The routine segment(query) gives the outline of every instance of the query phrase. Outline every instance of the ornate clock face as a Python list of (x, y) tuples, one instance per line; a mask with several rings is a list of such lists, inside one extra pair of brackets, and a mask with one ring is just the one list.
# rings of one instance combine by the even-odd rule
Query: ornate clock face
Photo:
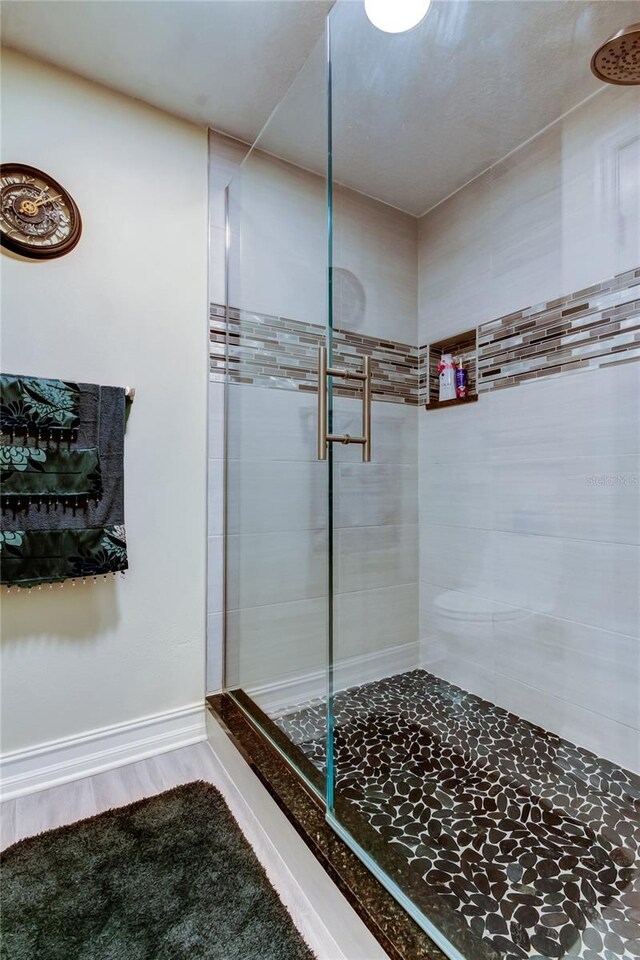
[(0, 239), (2, 246), (24, 257), (35, 259), (48, 259), (68, 253), (79, 242), (82, 226), (79, 211), (73, 199), (56, 181), (38, 169), (23, 164), (5, 163), (0, 166)]

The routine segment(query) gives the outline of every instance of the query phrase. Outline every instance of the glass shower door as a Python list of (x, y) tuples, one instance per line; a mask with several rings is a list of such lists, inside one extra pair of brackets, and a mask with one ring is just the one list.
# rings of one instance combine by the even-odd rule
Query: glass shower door
[[(451, 959), (630, 960), (638, 955), (638, 801), (640, 797), (639, 536), (640, 399), (637, 290), (640, 279), (640, 119), (635, 88), (598, 86), (589, 69), (590, 52), (630, 18), (627, 3), (524, 3), (519, 0), (434, 2), (422, 24), (405, 34), (385, 34), (370, 25), (361, 2), (337, 0), (329, 16), (331, 52), (322, 38), (228, 188), (228, 269), (227, 326), (226, 688), (325, 802), (329, 823)], [(467, 367), (469, 397), (439, 410), (438, 365), (448, 351)], [(536, 96), (543, 77), (549, 96)]]
[[(225, 687), (294, 767), (324, 797), (328, 642), (328, 464), (317, 459), (317, 367), (319, 347), (326, 347), (327, 211), (327, 162), (326, 39), (322, 37), (236, 172), (227, 190), (227, 410)], [(303, 157), (296, 153), (296, 126), (302, 114), (312, 135)], [(292, 724), (288, 718), (303, 705), (309, 711), (302, 724)], [(315, 755), (303, 750), (304, 744), (318, 741), (322, 749)]]
[[(425, 810), (423, 772), (411, 769), (412, 752), (419, 749), (420, 723), (412, 718), (409, 691), (419, 665), (419, 504), (417, 239), (418, 219), (360, 190), (358, 180), (364, 168), (372, 179), (377, 175), (361, 152), (350, 150), (353, 131), (358, 131), (363, 144), (376, 125), (378, 95), (384, 88), (388, 37), (370, 25), (362, 3), (338, 2), (329, 15), (331, 80), (330, 306), (328, 322), (331, 366), (330, 393), (332, 408), (329, 493), (330, 678), (328, 752), (327, 816), (329, 823), (411, 915), (451, 957), (469, 956), (464, 926), (433, 896), (427, 904), (406, 862), (427, 855), (411, 812)], [(351, 92), (367, 88), (369, 110), (355, 109)], [(404, 57), (411, 57), (409, 34), (404, 39)], [(370, 44), (380, 54), (377, 60), (367, 50)]]
[[(539, 4), (510, 0), (434, 3), (416, 29), (396, 35), (375, 29), (360, 2), (336, 2), (330, 13), (332, 142), (331, 366), (362, 370), (365, 355), (371, 362), (371, 429), (367, 463), (358, 444), (331, 443), (330, 510), (330, 691), (328, 820), (448, 957), (487, 960), (627, 960), (640, 955), (639, 806), (640, 796), (640, 339), (640, 118), (636, 87), (603, 84), (590, 73), (591, 55), (608, 37), (639, 17), (620, 3)], [(361, 433), (360, 385), (332, 377), (332, 435)], [(439, 402), (438, 368), (447, 352), (468, 372), (468, 396)]]

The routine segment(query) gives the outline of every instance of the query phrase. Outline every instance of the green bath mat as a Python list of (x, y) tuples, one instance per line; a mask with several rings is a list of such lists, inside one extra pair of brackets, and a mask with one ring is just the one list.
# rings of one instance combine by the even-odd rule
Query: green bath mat
[(314, 960), (216, 787), (207, 783), (197, 782), (16, 843), (1, 856), (2, 917), (0, 958), (7, 960), (188, 960)]

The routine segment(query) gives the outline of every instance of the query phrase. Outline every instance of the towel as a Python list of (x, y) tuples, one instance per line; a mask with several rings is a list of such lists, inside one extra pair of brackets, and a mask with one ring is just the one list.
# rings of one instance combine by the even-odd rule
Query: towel
[[(27, 586), (114, 573), (128, 569), (124, 511), (124, 439), (126, 399), (122, 388), (0, 374), (0, 421), (2, 472), (0, 539), (0, 583)], [(27, 465), (24, 470), (16, 469), (24, 456)]]
[(67, 450), (63, 449), (50, 450), (43, 446), (13, 446), (0, 446), (0, 478), (2, 503), (17, 510), (31, 503), (48, 506), (61, 502), (74, 510), (85, 505), (89, 499), (99, 500), (102, 494), (102, 486), (99, 453), (97, 448)]
[(3, 433), (9, 435), (12, 443), (15, 435), (40, 439), (73, 440), (79, 424), (79, 402), (80, 398), (78, 385), (57, 380), (29, 377), (1, 375), (0, 419)]

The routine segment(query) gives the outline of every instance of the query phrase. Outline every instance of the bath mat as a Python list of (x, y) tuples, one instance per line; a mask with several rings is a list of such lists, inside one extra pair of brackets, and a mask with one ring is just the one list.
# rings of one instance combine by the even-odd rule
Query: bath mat
[(0, 957), (4, 960), (313, 960), (313, 954), (305, 944), (217, 788), (203, 782), (194, 782), (130, 805), (16, 843), (0, 857), (2, 908)]

